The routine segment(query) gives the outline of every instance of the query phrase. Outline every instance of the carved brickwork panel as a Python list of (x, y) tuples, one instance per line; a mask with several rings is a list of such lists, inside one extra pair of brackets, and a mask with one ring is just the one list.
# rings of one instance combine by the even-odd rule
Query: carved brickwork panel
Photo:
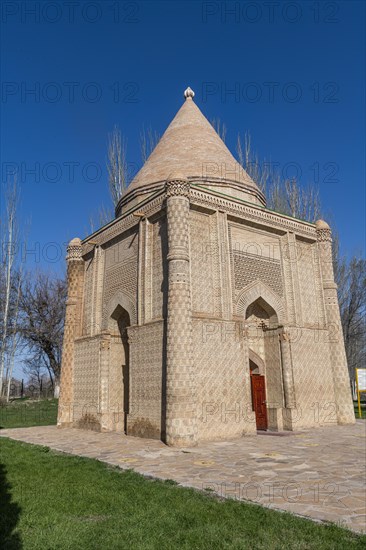
[(265, 355), (265, 370), (267, 394), (268, 407), (276, 409), (284, 406), (283, 396), (282, 377), (281, 367), (280, 346), (278, 334), (278, 331), (274, 330), (271, 330), (263, 332)]
[(256, 257), (252, 257), (246, 253), (234, 252), (233, 255), (233, 263), (235, 279), (235, 290), (239, 291), (254, 281), (258, 279), (263, 282), (281, 297), (283, 292), (281, 267), (278, 261), (270, 260), (263, 260)]
[(197, 408), (198, 436), (199, 440), (208, 440), (218, 438), (227, 439), (255, 432), (255, 421), (252, 411), (250, 391), (249, 366), (248, 349), (243, 337), (243, 328), (241, 323), (229, 321), (206, 320), (195, 318), (193, 322), (193, 347), (197, 384)]
[(215, 254), (217, 257), (217, 242), (213, 240), (210, 218), (214, 217), (213, 216), (190, 210), (190, 243), (191, 265), (192, 303), (192, 311), (197, 312), (214, 313), (215, 302), (214, 299), (215, 290), (214, 285), (214, 274)]
[(234, 274), (234, 297), (236, 297), (241, 290), (256, 280), (262, 281), (279, 296), (283, 296), (283, 278), (282, 271), (280, 241), (278, 237), (261, 232), (255, 231), (230, 224), (229, 226), (230, 236), (230, 246), (232, 261), (232, 270)]
[(152, 234), (152, 265), (151, 288), (152, 301), (151, 299), (152, 319), (161, 318), (166, 316), (165, 308), (166, 308), (167, 281), (168, 277), (166, 256), (167, 258), (167, 226), (165, 218), (160, 218), (153, 226), (151, 229), (150, 235)]
[[(134, 232), (118, 243), (106, 249), (106, 262), (104, 282), (103, 302), (104, 306), (121, 290), (132, 299), (137, 304), (137, 298), (138, 248), (138, 234)], [(103, 326), (107, 325), (105, 317), (108, 314), (106, 308), (104, 307), (103, 316)]]
[(320, 285), (316, 254), (317, 250), (315, 244), (311, 244), (297, 240), (297, 255), (298, 273), (300, 289), (300, 295), (303, 324), (314, 325), (320, 322), (319, 307), (319, 295)]
[(87, 409), (90, 411), (98, 412), (99, 402), (99, 356), (100, 340), (98, 336), (91, 338), (83, 338), (75, 342), (75, 356), (74, 379), (74, 422), (81, 418)]
[(149, 323), (145, 326), (128, 329), (130, 349), (130, 403), (128, 421), (128, 433), (136, 436), (159, 438), (161, 430), (161, 412), (163, 384), (163, 321)]
[(136, 258), (138, 251), (138, 231), (135, 227), (134, 230), (130, 232), (119, 241), (109, 245), (106, 249), (105, 255), (106, 259), (105, 261), (107, 270), (116, 266), (133, 260)]
[(297, 409), (296, 420), (292, 429), (330, 424), (335, 424), (337, 420), (332, 370), (330, 362), (329, 345), (330, 337), (327, 330), (317, 330), (302, 328), (292, 330), (290, 341)]
[[(225, 252), (224, 242), (220, 240), (219, 233), (219, 225), (218, 212), (210, 216), (210, 232), (211, 248), (212, 268), (213, 290), (213, 294), (214, 312), (216, 316), (221, 316), (223, 311), (221, 300), (221, 296), (223, 291), (223, 287), (227, 287), (228, 283), (225, 279), (221, 281), (220, 264), (221, 261), (228, 262)], [(220, 247), (222, 253), (220, 257)]]
[(84, 304), (83, 319), (83, 335), (90, 335), (91, 331), (92, 311), (92, 303), (90, 299), (92, 295), (93, 287), (93, 277), (92, 258), (88, 258), (85, 262), (85, 277), (83, 299)]

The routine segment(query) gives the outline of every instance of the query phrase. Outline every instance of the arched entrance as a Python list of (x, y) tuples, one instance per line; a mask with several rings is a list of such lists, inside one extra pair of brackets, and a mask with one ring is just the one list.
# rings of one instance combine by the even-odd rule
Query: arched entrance
[(110, 317), (109, 328), (111, 336), (111, 350), (110, 361), (109, 384), (109, 407), (111, 414), (113, 425), (113, 429), (117, 431), (122, 431), (127, 434), (127, 417), (129, 410), (129, 384), (130, 380), (129, 363), (129, 347), (127, 329), (130, 325), (130, 317), (127, 311), (119, 304), (114, 310)]
[(282, 419), (283, 395), (281, 368), (281, 359), (279, 339), (279, 325), (276, 311), (260, 296), (247, 307), (245, 314), (245, 324), (249, 350), (249, 367), (251, 376), (252, 406), (255, 413), (257, 429), (262, 430), (270, 429), (275, 430), (283, 429)]
[(255, 413), (256, 423), (257, 430), (267, 430), (268, 426), (268, 419), (266, 401), (265, 377), (254, 371), (253, 367), (251, 367), (250, 375), (251, 385), (252, 406)]
[(258, 355), (251, 349), (249, 349), (249, 358), (250, 378), (251, 388), (252, 408), (255, 413), (256, 423), (257, 430), (267, 430), (268, 426), (268, 420), (266, 400), (265, 373), (265, 369), (264, 362), (259, 355)]

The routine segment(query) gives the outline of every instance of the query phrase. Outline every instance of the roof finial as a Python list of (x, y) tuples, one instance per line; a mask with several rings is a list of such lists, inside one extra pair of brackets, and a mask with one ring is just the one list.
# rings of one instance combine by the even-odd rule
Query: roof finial
[(188, 98), (193, 99), (193, 98), (195, 95), (194, 91), (189, 87), (184, 91), (184, 96), (186, 99), (187, 100)]

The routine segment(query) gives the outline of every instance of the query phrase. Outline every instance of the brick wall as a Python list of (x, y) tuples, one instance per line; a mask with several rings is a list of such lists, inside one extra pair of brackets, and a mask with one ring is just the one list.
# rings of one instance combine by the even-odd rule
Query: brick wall
[(162, 410), (163, 375), (164, 369), (163, 353), (164, 337), (164, 321), (155, 321), (144, 326), (128, 328), (130, 351), (130, 400), (128, 420), (128, 434), (143, 437), (160, 438), (163, 427), (161, 422)]
[(193, 337), (194, 365), (197, 383), (198, 439), (203, 440), (226, 439), (238, 437), (246, 433), (253, 433), (255, 429), (255, 423), (251, 405), (248, 350), (242, 335), (242, 325), (237, 322), (221, 321), (210, 319), (205, 320), (195, 318), (193, 322)]
[(74, 374), (74, 404), (73, 408), (74, 412), (73, 420), (76, 425), (80, 422), (81, 424), (86, 423), (91, 424), (95, 423), (95, 427), (99, 428), (100, 419), (99, 400), (99, 354), (100, 340), (98, 336), (95, 337), (85, 337), (75, 341)]

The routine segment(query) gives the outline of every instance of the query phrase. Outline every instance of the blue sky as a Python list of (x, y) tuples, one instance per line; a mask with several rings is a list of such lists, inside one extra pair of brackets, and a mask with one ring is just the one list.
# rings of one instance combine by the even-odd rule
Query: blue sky
[[(129, 162), (134, 166), (140, 165), (139, 136), (144, 125), (162, 133), (183, 102), (183, 89), (190, 85), (196, 93), (196, 102), (208, 119), (219, 118), (227, 125), (227, 144), (234, 152), (237, 134), (249, 131), (259, 156), (277, 163), (289, 175), (301, 175), (301, 183), (318, 183), (326, 216), (340, 233), (343, 253), (351, 254), (363, 250), (365, 207), (364, 161), (365, 137), (365, 4), (361, 2), (155, 2), (80, 1), (73, 4), (46, 0), (42, 2), (3, 2), (1, 6), (2, 30), (1, 165), (3, 182), (7, 173), (16, 169), (21, 186), (21, 219), (29, 221), (28, 248), (35, 251), (41, 265), (60, 272), (64, 269), (63, 246), (73, 237), (86, 235), (90, 230), (89, 218), (98, 212), (100, 205), (109, 205), (105, 165), (107, 136), (115, 124), (119, 124), (127, 141)], [(28, 265), (33, 268), (35, 256), (28, 254)]]

